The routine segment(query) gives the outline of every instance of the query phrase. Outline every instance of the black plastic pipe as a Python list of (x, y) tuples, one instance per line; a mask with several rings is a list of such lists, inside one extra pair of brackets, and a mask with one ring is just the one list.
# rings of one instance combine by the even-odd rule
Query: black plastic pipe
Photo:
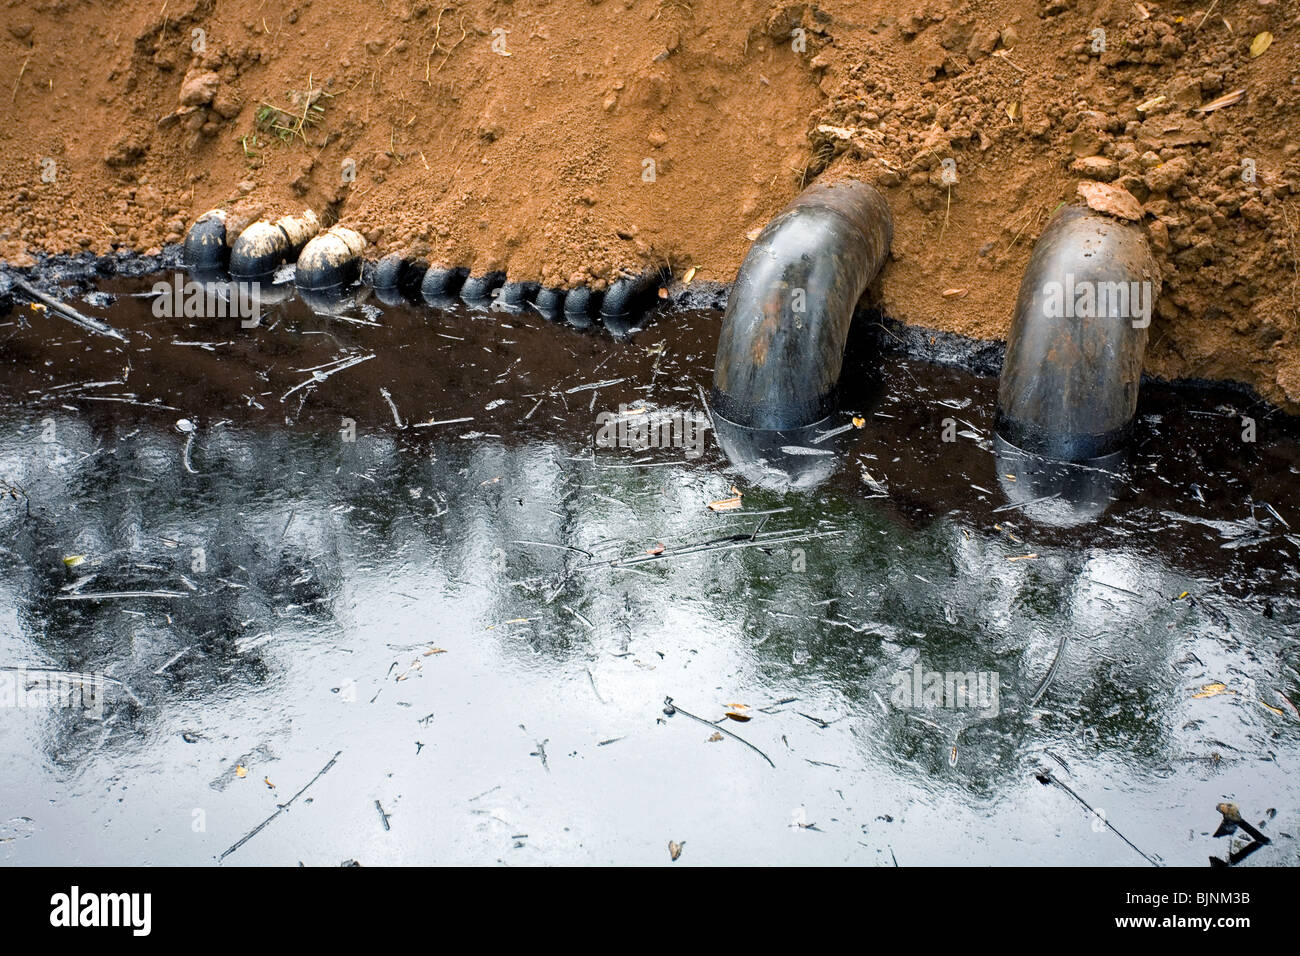
[(493, 307), (500, 310), (514, 312), (523, 311), (531, 300), (536, 296), (540, 288), (540, 284), (534, 281), (509, 281), (501, 286)]
[(369, 286), (360, 284), (338, 285), (317, 289), (296, 287), (297, 298), (317, 314), (334, 316), (345, 315), (364, 304), (373, 295), (377, 295), (376, 290)]
[(1038, 524), (1063, 528), (1076, 527), (1093, 522), (1105, 512), (1117, 495), (1125, 467), (1126, 453), (1121, 450), (1100, 458), (1089, 459), (1086, 463), (1051, 459), (1016, 448), (999, 435), (995, 435), (993, 443), (994, 467), (999, 485), (1009, 504), (1016, 507), (1017, 513)]
[(614, 282), (606, 293), (601, 305), (601, 315), (603, 319), (617, 318), (644, 311), (654, 304), (662, 281), (666, 277), (658, 270), (652, 270), (637, 275), (620, 278)]
[(999, 385), (996, 433), (1022, 451), (1062, 461), (1080, 462), (1107, 456), (1125, 445), (1135, 412), (1149, 325), (1160, 288), (1158, 268), (1140, 228), (1078, 205), (1062, 209), (1046, 226), (1034, 249), (1020, 287)]
[(273, 223), (261, 221), (253, 223), (242, 231), (232, 246), (229, 262), (229, 272), (235, 279), (247, 281), (264, 281), (271, 278), (281, 263), (296, 259), (301, 249), (319, 230), (319, 222), (313, 211), (307, 210), (300, 216), (285, 216)]
[(198, 274), (216, 275), (226, 271), (229, 255), (229, 248), (226, 241), (226, 211), (221, 209), (214, 209), (203, 214), (192, 225), (185, 236), (182, 260), (186, 268)]
[(352, 230), (336, 225), (326, 232), (316, 236), (306, 243), (298, 257), (295, 278), (298, 289), (318, 291), (344, 288), (353, 284), (360, 278), (362, 263), (361, 257), (366, 245), (365, 237)]
[(490, 300), (494, 290), (504, 284), (506, 277), (505, 272), (497, 270), (480, 275), (470, 275), (465, 281), (460, 290), (460, 296), (466, 303), (480, 305)]
[(552, 321), (558, 320), (562, 316), (566, 294), (564, 290), (557, 288), (548, 288), (542, 287), (538, 292), (533, 302), (534, 308), (545, 318)]
[(423, 298), (430, 304), (437, 305), (442, 304), (449, 298), (455, 295), (470, 274), (467, 268), (434, 265), (427, 270), (422, 281), (420, 291)]
[(768, 223), (749, 250), (729, 296), (716, 356), (712, 399), (714, 414), (743, 427), (776, 430), (803, 427), (824, 418), (833, 408), (849, 328), (859, 299), (885, 262), (894, 229), (885, 199), (873, 187), (850, 178), (811, 185)]
[(808, 491), (818, 487), (834, 474), (842, 460), (843, 433), (834, 434), (821, 423), (783, 430), (766, 430), (740, 426), (715, 413), (712, 418), (716, 438), (721, 448), (738, 473), (745, 481), (758, 487), (777, 492)]
[(591, 289), (586, 286), (577, 286), (567, 292), (563, 304), (563, 311), (566, 322), (576, 328), (585, 329), (593, 326), (592, 309), (594, 297)]
[(600, 313), (602, 322), (610, 333), (617, 337), (629, 335), (636, 328), (643, 318), (657, 303), (657, 294), (662, 282), (667, 279), (666, 272), (659, 270), (651, 270), (637, 275), (625, 276), (614, 281), (605, 294), (601, 304)]

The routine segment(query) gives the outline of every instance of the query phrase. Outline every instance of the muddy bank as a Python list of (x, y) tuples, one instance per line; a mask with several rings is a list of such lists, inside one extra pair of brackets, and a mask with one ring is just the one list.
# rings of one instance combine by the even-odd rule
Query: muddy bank
[(37, 252), (132, 250), (157, 254), (206, 209), (225, 206), (238, 221), (310, 208), (363, 233), (373, 258), (392, 250), (548, 284), (605, 284), (622, 271), (664, 266), (709, 281), (730, 282), (753, 234), (803, 186), (826, 171), (858, 174), (884, 190), (897, 220), (894, 254), (876, 291), (879, 307), (906, 324), (995, 341), (1004, 336), (1029, 248), (1054, 209), (1084, 181), (1102, 181), (1129, 192), (1155, 248), (1166, 281), (1152, 329), (1146, 369), (1158, 378), (1237, 380), (1294, 412), (1300, 405), (1300, 300), (1297, 6), (1295, 0), (1143, 3), (1061, 0), (1029, 10), (1014, 3), (831, 1), (818, 4), (554, 0), (506, 4), (401, 2), (360, 6), (335, 0), (288, 3), (270, 14), (254, 0), (191, 0), (178, 6), (119, 0), (105, 18), (101, 4), (82, 1), (32, 9), (9, 5), (0, 34), (0, 74), (14, 78), (0, 131), (0, 257), (21, 265)]
[[(153, 255), (141, 255), (124, 250), (101, 256), (88, 252), (72, 254), (41, 254), (34, 265), (17, 269), (0, 265), (0, 315), (6, 310), (30, 308), (27, 296), (13, 289), (14, 279), (22, 279), (55, 298), (69, 298), (75, 307), (90, 312), (111, 304), (111, 298), (95, 290), (104, 280), (152, 278), (169, 283), (190, 281), (183, 268), (181, 246), (172, 243)], [(1004, 341), (973, 338), (956, 332), (908, 324), (865, 304), (876, 297), (870, 291), (856, 314), (848, 348), (851, 368), (874, 364), (876, 356), (903, 356), (936, 366), (957, 368), (985, 378), (996, 378), (1001, 372), (1005, 351)], [(701, 280), (686, 283), (678, 279), (666, 282), (657, 303), (647, 311), (640, 311), (628, 320), (634, 334), (661, 323), (674, 323), (682, 312), (708, 312), (718, 319), (725, 310), (731, 284)], [(1143, 387), (1160, 386), (1170, 395), (1195, 394), (1229, 396), (1263, 414), (1288, 413), (1293, 407), (1272, 404), (1247, 382), (1204, 378), (1163, 379), (1144, 372)], [(427, 308), (415, 295), (415, 289), (400, 294), (417, 309)], [(376, 262), (365, 262), (363, 283), (373, 281)]]

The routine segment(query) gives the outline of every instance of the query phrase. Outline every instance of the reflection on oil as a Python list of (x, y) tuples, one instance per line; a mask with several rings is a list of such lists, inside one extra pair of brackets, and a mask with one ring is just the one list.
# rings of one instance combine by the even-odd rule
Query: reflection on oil
[(815, 488), (827, 480), (840, 464), (837, 439), (848, 426), (833, 427), (829, 418), (801, 428), (785, 430), (759, 430), (738, 425), (714, 413), (713, 422), (720, 447), (742, 478), (753, 485), (772, 491), (807, 491)]
[[(1143, 851), (1164, 861), (1205, 865), (1218, 801), (1230, 794), (1254, 815), (1275, 807), (1270, 844), (1246, 865), (1298, 863), (1295, 761), (1300, 754), (1294, 491), (1300, 466), (1296, 433), (1271, 420), (1259, 444), (1240, 446), (1232, 398), (1154, 393), (1146, 400), (1131, 457), (1101, 482), (1052, 483), (991, 443), (992, 381), (899, 358), (886, 363), (879, 398), (799, 436), (753, 436), (716, 422), (720, 452), (598, 446), (598, 416), (641, 405), (698, 412), (716, 344), (717, 315), (675, 315), (621, 344), (533, 317), (362, 305), (339, 321), (286, 301), (255, 330), (154, 317), (125, 284), (112, 314), (131, 345), (90, 351), (76, 333), (12, 321), (0, 351), (6, 369), (0, 439), (0, 666), (101, 674), (107, 679), (102, 720), (67, 707), (0, 709), (7, 862), (212, 862), (341, 751), (309, 796), (230, 857), (238, 863), (661, 861), (666, 840), (691, 838), (684, 862), (1145, 862), (1035, 775), (1043, 769), (1095, 803)], [(772, 762), (685, 717), (664, 715), (664, 697), (744, 738)], [(740, 508), (710, 510), (736, 484)], [(961, 419), (956, 441), (945, 440), (945, 419)]]
[(1067, 528), (1090, 524), (1100, 518), (1112, 501), (1123, 478), (1126, 451), (1119, 451), (1105, 457), (1082, 463), (1054, 461), (1019, 450), (996, 434), (993, 439), (999, 484), (1010, 505), (1038, 524)]

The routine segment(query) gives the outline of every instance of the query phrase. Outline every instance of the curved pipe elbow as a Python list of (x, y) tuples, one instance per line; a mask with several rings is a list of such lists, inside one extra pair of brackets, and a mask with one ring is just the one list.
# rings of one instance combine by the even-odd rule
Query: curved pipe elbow
[(833, 409), (848, 334), (857, 303), (886, 260), (894, 230), (886, 200), (871, 186), (850, 178), (811, 185), (771, 220), (751, 246), (730, 293), (720, 335), (714, 373), (713, 400), (715, 414), (743, 427), (778, 430), (802, 427), (822, 419)]
[(226, 229), (227, 215), (224, 209), (213, 209), (203, 214), (192, 224), (185, 237), (182, 260), (187, 269), (197, 273), (218, 276), (226, 270), (229, 254), (229, 248), (226, 241)]
[(500, 288), (496, 299), (493, 305), (495, 311), (522, 312), (536, 296), (540, 288), (540, 283), (533, 281), (507, 281)]
[(647, 308), (656, 298), (658, 289), (665, 276), (661, 270), (650, 270), (639, 274), (622, 277), (613, 282), (603, 298), (600, 311), (602, 319), (616, 319), (630, 316)]
[(452, 267), (434, 264), (426, 271), (421, 281), (420, 294), (426, 303), (435, 306), (446, 306), (460, 289), (469, 276), (469, 269), (461, 267)]
[(564, 302), (566, 297), (565, 289), (542, 287), (538, 291), (532, 304), (539, 314), (549, 321), (558, 321), (563, 315)]
[(1004, 440), (1023, 451), (1061, 461), (1080, 462), (1107, 456), (1124, 446), (1135, 414), (1149, 326), (1161, 285), (1158, 270), (1141, 228), (1077, 205), (1063, 209), (1047, 226), (1036, 244), (1021, 284), (999, 384), (996, 430)]
[(355, 231), (337, 225), (307, 242), (298, 257), (296, 269), (295, 282), (300, 290), (322, 291), (350, 286), (361, 277), (361, 257), (366, 245), (366, 239)]
[(243, 230), (235, 241), (230, 252), (229, 269), (232, 277), (246, 281), (265, 281), (271, 278), (282, 261), (296, 259), (301, 249), (319, 230), (319, 222), (314, 212), (307, 210), (300, 216), (285, 216), (273, 223), (255, 222)]
[(479, 275), (470, 274), (460, 288), (460, 296), (463, 301), (472, 305), (483, 305), (490, 302), (494, 291), (501, 287), (506, 282), (506, 272), (495, 270)]

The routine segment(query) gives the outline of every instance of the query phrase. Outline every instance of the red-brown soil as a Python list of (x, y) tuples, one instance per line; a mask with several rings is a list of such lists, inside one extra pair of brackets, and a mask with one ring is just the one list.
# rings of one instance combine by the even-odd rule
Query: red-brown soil
[[(1156, 376), (1239, 380), (1292, 411), (1300, 411), (1300, 8), (1296, 0), (1051, 0), (1038, 3), (853, 0), (788, 5), (754, 0), (531, 0), (447, 3), (418, 0), (36, 0), (0, 0), (0, 258), (27, 265), (35, 252), (152, 250), (179, 239), (195, 216), (224, 204), (245, 218), (310, 208), (364, 232), (375, 256), (393, 250), (549, 283), (604, 282), (619, 269), (666, 264), (709, 280), (731, 281), (755, 231), (806, 183), (829, 172), (861, 176), (882, 188), (896, 215), (896, 243), (878, 292), (886, 311), (906, 322), (988, 339), (1004, 336), (1029, 250), (1049, 215), (1087, 178), (1110, 182), (1135, 196), (1165, 276), (1146, 365)], [(1206, 112), (1199, 109), (1240, 88), (1240, 101)]]

